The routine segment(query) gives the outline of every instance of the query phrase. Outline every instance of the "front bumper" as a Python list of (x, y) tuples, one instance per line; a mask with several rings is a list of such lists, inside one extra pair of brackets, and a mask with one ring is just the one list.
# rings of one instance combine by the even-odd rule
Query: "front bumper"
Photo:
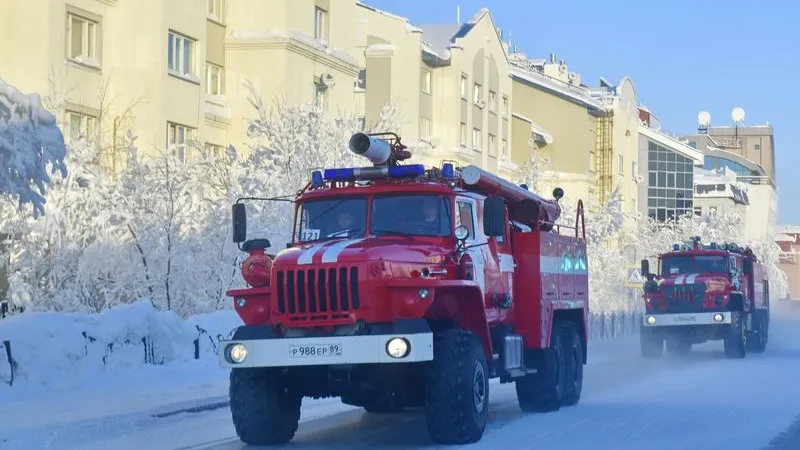
[(732, 312), (705, 312), (701, 313), (669, 314), (644, 314), (642, 325), (646, 327), (681, 326), (704, 325), (723, 325), (732, 323)]
[[(222, 368), (283, 367), (352, 364), (402, 363), (432, 361), (433, 357), (433, 333), (424, 333), (367, 335), (302, 338), (281, 338), (234, 340), (220, 341), (219, 352), (219, 363)], [(408, 354), (400, 358), (390, 357), (387, 346), (394, 339), (404, 339), (408, 346)], [(246, 357), (239, 363), (233, 361), (230, 351), (236, 344), (244, 345), (246, 349)]]

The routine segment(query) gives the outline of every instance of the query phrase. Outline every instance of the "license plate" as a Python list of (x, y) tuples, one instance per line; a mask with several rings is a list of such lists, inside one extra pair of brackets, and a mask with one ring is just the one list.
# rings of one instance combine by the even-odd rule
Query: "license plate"
[(677, 323), (696, 322), (696, 317), (692, 316), (674, 316), (673, 318), (673, 322)]
[(289, 353), (290, 357), (329, 357), (342, 356), (342, 344), (316, 344), (314, 345), (291, 345)]

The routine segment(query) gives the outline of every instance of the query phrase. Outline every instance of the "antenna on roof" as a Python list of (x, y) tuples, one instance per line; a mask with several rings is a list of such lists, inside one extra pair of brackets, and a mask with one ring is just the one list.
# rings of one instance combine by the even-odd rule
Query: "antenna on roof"
[(457, 5), (457, 24), (461, 25), (460, 16), (460, 5)]

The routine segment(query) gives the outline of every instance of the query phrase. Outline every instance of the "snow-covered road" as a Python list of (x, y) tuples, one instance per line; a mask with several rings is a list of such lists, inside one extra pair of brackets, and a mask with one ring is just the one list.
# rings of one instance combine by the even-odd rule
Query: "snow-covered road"
[[(470, 448), (500, 448), (579, 450), (623, 450), (632, 449), (665, 450), (714, 449), (739, 450), (783, 450), (800, 448), (800, 321), (775, 318), (768, 352), (741, 360), (725, 360), (720, 341), (698, 346), (686, 359), (641, 360), (637, 340), (591, 343), (590, 363), (586, 368), (583, 400), (579, 405), (548, 414), (524, 415), (518, 409), (513, 385), (492, 384), (491, 421), (484, 439)], [(185, 374), (193, 381), (182, 385), (179, 379), (165, 385), (154, 382), (149, 390), (145, 387), (113, 396), (98, 385), (98, 393), (72, 393), (82, 405), (64, 404), (66, 395), (36, 402), (4, 404), (0, 416), (0, 449), (95, 449), (236, 450), (249, 448), (236, 439), (226, 402), (227, 377), (212, 373), (203, 381)], [(304, 402), (302, 423), (291, 448), (316, 449), (341, 447), (351, 449), (398, 448), (434, 448), (428, 438), (422, 416), (418, 411), (399, 415), (371, 415), (333, 399)], [(190, 413), (173, 412), (207, 404), (213, 409)], [(17, 413), (9, 413), (8, 406), (14, 407)]]

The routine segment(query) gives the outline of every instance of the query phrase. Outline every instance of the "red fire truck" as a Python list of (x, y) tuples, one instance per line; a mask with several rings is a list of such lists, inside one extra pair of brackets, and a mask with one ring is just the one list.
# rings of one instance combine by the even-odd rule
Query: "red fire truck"
[(424, 407), (428, 431), (434, 443), (462, 444), (480, 441), (487, 423), (490, 378), (516, 384), (519, 406), (526, 412), (546, 412), (579, 403), (587, 354), (588, 278), (582, 201), (578, 203), (575, 227), (554, 225), (561, 213), (562, 189), (554, 189), (555, 200), (548, 200), (477, 167), (458, 168), (446, 161), (438, 168), (398, 163), (411, 156), (394, 133), (356, 134), (349, 141), (350, 150), (372, 161), (371, 167), (325, 169), (311, 173), (311, 180), (295, 199), (295, 228), (291, 244), (272, 257), (264, 253), (271, 243), (264, 239), (247, 239), (246, 214), (241, 200), (232, 206), (234, 239), (249, 256), (242, 262), (242, 275), (250, 287), (228, 291), (244, 324), (220, 345), (219, 360), (223, 368), (230, 368), (230, 404), (234, 426), (242, 442), (271, 446), (291, 441), (297, 431), (302, 398), (341, 397), (342, 401), (374, 413), (398, 412), (407, 407)]
[(685, 244), (675, 244), (672, 251), (658, 256), (659, 268), (657, 273), (650, 273), (648, 259), (641, 262), (642, 275), (646, 277), (643, 296), (646, 309), (641, 329), (641, 351), (644, 358), (662, 357), (665, 341), (668, 351), (675, 354), (687, 354), (693, 345), (712, 340), (723, 340), (725, 355), (730, 358), (744, 358), (747, 352), (763, 352), (767, 346), (770, 318), (769, 283), (766, 269), (749, 248), (743, 248), (734, 243), (702, 245), (698, 236)]

